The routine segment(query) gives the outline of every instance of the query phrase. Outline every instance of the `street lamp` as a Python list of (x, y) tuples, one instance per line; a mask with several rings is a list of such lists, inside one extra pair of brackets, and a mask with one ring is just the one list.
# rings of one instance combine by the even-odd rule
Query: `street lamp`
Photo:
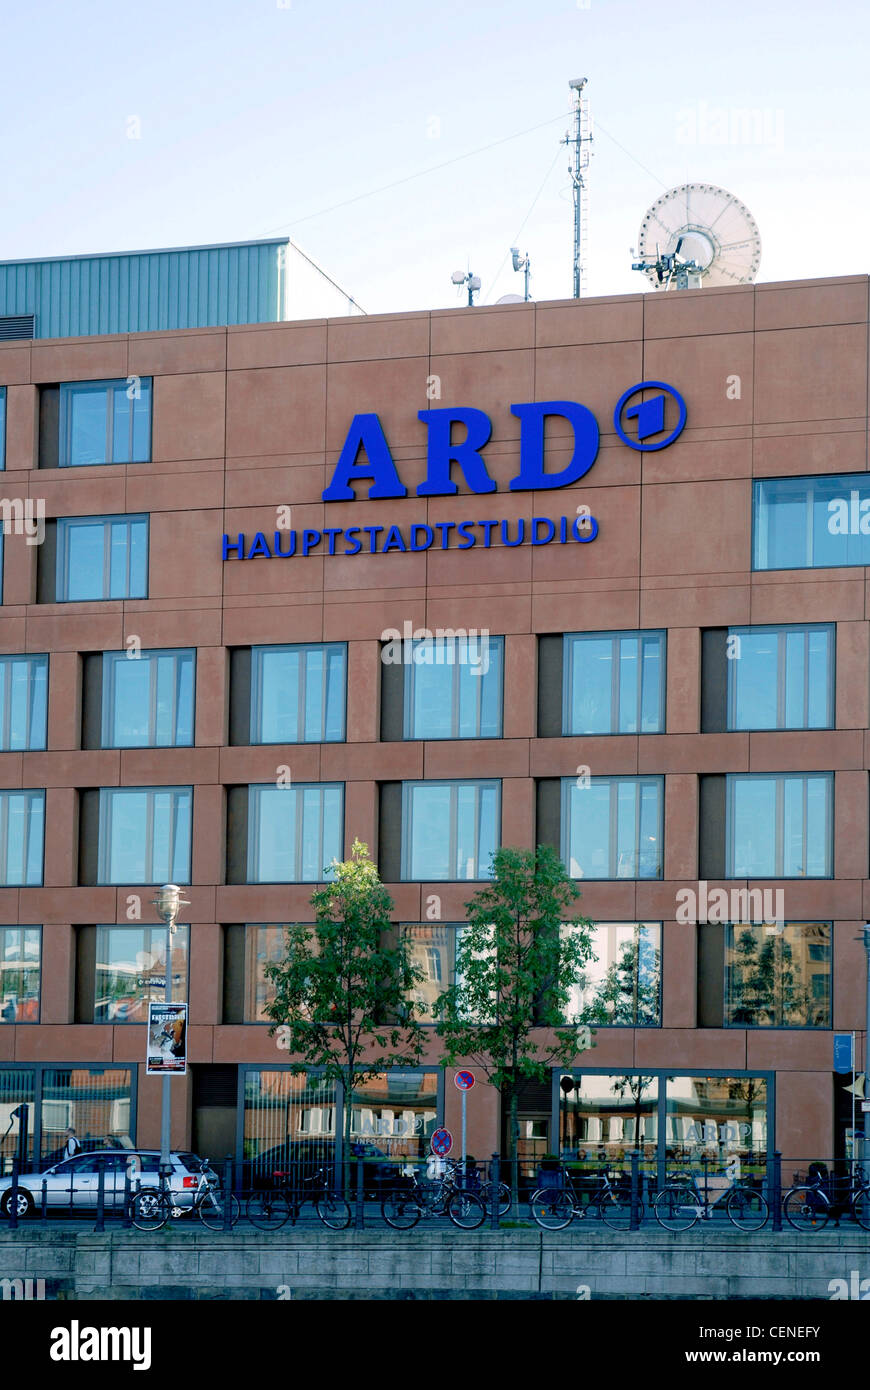
[[(172, 1002), (172, 942), (177, 926), (177, 918), (181, 907), (190, 903), (181, 896), (181, 888), (174, 884), (165, 884), (157, 890), (156, 898), (152, 902), (161, 920), (166, 924), (167, 932), (165, 963), (165, 1000), (167, 1004)], [(161, 1147), (160, 1172), (168, 1180), (171, 1173), (170, 1156), (170, 1140), (171, 1094), (169, 1073), (162, 1076), (161, 1128)]]
[(864, 1098), (863, 1117), (863, 1157), (865, 1165), (870, 1163), (870, 1111), (865, 1107), (870, 1100), (870, 1086), (868, 1086), (868, 1073), (870, 1073), (870, 1061), (867, 1056), (870, 1051), (870, 923), (865, 923), (863, 929), (863, 940), (865, 948), (866, 964), (865, 1052), (864, 1059), (864, 1081), (863, 1094)]

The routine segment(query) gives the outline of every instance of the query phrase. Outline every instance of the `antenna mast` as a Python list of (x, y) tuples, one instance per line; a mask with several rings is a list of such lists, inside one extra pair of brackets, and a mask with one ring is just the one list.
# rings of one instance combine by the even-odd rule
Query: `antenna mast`
[(574, 127), (573, 135), (567, 134), (563, 142), (571, 149), (571, 161), (569, 169), (573, 187), (574, 216), (573, 277), (573, 297), (579, 298), (584, 287), (587, 244), (588, 190), (585, 176), (589, 166), (592, 138), (588, 101), (584, 93), (587, 78), (570, 80), (569, 86), (575, 94)]

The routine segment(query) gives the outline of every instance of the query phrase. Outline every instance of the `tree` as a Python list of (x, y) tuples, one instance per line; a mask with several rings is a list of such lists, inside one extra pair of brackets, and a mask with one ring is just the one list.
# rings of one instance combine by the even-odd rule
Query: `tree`
[(737, 936), (738, 927), (733, 928), (736, 939), (729, 964), (731, 1008), (730, 1023), (782, 1027), (811, 1022), (811, 1004), (809, 990), (804, 982), (800, 959), (795, 958), (790, 942), (782, 932), (751, 925), (744, 927)]
[[(553, 849), (543, 845), (534, 850), (501, 848), (492, 857), (492, 880), (466, 904), (467, 926), (462, 929), (456, 951), (455, 981), (443, 994), (438, 1031), (445, 1045), (444, 1064), (470, 1059), (481, 1067), (500, 1094), (503, 1114), (508, 1114), (511, 1157), (518, 1156), (518, 1088), (524, 1079), (546, 1080), (550, 1066), (571, 1064), (583, 1049), (592, 1045), (590, 1029), (568, 1015), (571, 990), (591, 952), (591, 922), (583, 918), (563, 920), (563, 913), (581, 895)], [(517, 1163), (511, 1164), (514, 1208), (518, 1202)]]
[(298, 1074), (313, 1066), (322, 1068), (324, 1079), (342, 1083), (344, 1099), (344, 1187), (349, 1187), (354, 1073), (362, 1066), (371, 1073), (418, 1062), (423, 1050), (425, 1037), (415, 1015), (421, 1011), (411, 996), (422, 975), (410, 958), (404, 938), (390, 946), (385, 939), (390, 930), (393, 903), (364, 844), (355, 839), (349, 860), (332, 865), (333, 881), (311, 895), (315, 924), (292, 924), (286, 930), (284, 959), (266, 966), (266, 973), (275, 985), (275, 997), (265, 1010), (273, 1021), (272, 1033), (282, 1027), (282, 1045), (297, 1058), (291, 1069)]

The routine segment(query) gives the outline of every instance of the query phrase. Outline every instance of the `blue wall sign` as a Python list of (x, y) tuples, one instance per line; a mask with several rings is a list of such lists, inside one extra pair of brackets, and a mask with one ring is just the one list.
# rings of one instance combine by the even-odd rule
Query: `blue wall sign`
[(833, 1069), (835, 1073), (851, 1073), (853, 1069), (853, 1063), (852, 1050), (853, 1038), (851, 1033), (834, 1034), (834, 1052)]
[[(588, 507), (580, 506), (573, 516), (532, 517), (529, 523), (478, 519), (433, 524), (415, 523), (404, 534), (398, 526), (360, 526), (274, 531), (272, 543), (263, 532), (257, 532), (249, 544), (245, 535), (223, 536), (223, 559), (282, 558), (315, 553), (342, 556), (424, 551), (432, 548), (465, 550), (479, 545), (490, 548), (494, 531), (503, 546), (585, 543), (595, 540), (600, 526)], [(508, 485), (510, 491), (542, 491), (571, 486), (588, 473), (598, 456), (600, 434), (597, 421), (588, 407), (573, 401), (557, 400), (510, 405), (511, 413), (520, 420), (520, 470)], [(468, 406), (418, 411), (418, 417), (427, 428), (427, 473), (415, 492), (420, 497), (457, 495), (456, 468), (473, 494), (484, 495), (497, 491), (497, 484), (489, 475), (482, 452), (492, 436), (492, 422), (484, 412)], [(407, 497), (408, 490), (401, 480), (380, 420), (374, 412), (354, 415), (330, 482), (321, 495), (325, 502), (357, 501), (357, 485), (367, 483), (366, 498), (375, 500)], [(679, 392), (665, 382), (645, 381), (624, 391), (615, 408), (614, 425), (619, 438), (634, 450), (657, 450), (672, 444), (686, 425), (686, 404)], [(574, 438), (571, 462), (555, 473), (545, 469), (545, 427), (548, 417), (568, 421)], [(678, 405), (678, 423), (663, 437), (668, 396)], [(628, 406), (632, 398), (652, 389), (661, 394)], [(464, 430), (464, 438), (454, 440), (454, 424)], [(634, 432), (629, 432), (625, 422), (635, 421)]]

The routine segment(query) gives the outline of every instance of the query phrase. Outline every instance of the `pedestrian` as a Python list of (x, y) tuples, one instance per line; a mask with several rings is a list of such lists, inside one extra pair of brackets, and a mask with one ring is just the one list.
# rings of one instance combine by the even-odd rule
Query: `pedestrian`
[(64, 1148), (64, 1154), (65, 1158), (71, 1158), (81, 1151), (81, 1146), (76, 1136), (76, 1132), (74, 1127), (68, 1127), (66, 1133), (66, 1142)]

